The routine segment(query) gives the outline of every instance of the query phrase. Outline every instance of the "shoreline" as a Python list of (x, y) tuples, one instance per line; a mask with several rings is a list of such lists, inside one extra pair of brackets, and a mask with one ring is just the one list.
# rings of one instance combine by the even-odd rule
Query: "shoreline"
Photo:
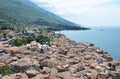
[(119, 37), (119, 30), (111, 29), (107, 28), (103, 29), (105, 31), (100, 31), (101, 28), (96, 28), (98, 29), (94, 28), (92, 30), (84, 31), (66, 31), (56, 32), (59, 33), (64, 34), (71, 39), (74, 40), (78, 43), (82, 42), (80, 43), (89, 42), (95, 44), (95, 46), (100, 47), (100, 49), (102, 49), (108, 52), (109, 52), (109, 53), (113, 58), (114, 60), (120, 62), (120, 60), (119, 55), (120, 57), (119, 52), (120, 52), (119, 47), (120, 45), (118, 44), (120, 44), (118, 39)]
[[(64, 38), (61, 38), (61, 40), (64, 39), (62, 40), (66, 39), (70, 41), (73, 45), (84, 45), (88, 47), (89, 49), (89, 47), (93, 47), (95, 49), (93, 51), (97, 50), (96, 51), (96, 53), (101, 54), (107, 54), (111, 57), (108, 52), (107, 52), (103, 50), (98, 47), (96, 47), (93, 43), (85, 42), (81, 43), (83, 42), (79, 43), (75, 42), (75, 40), (72, 40), (69, 38), (65, 36), (67, 35), (61, 34), (58, 33), (58, 38), (60, 34), (60, 36)], [(89, 52), (92, 52), (92, 50), (89, 50)], [(109, 61), (113, 61), (113, 57), (112, 59)], [(58, 43), (59, 42), (55, 43), (58, 44)], [(64, 42), (65, 42), (65, 41), (64, 40)], [(64, 45), (64, 47), (65, 47), (65, 46)], [(78, 48), (79, 48), (79, 47), (78, 46)]]
[[(105, 52), (106, 54), (110, 55), (111, 57), (113, 56), (110, 55), (107, 51), (101, 49), (100, 47), (97, 47), (93, 43), (90, 43), (90, 42), (79, 42), (77, 43), (75, 40), (71, 40), (69, 37), (66, 36), (65, 34), (61, 34), (60, 32), (58, 33), (57, 34), (60, 34), (61, 36), (64, 36), (65, 38), (68, 38), (69, 40), (74, 41), (74, 43), (76, 43), (76, 44), (88, 44), (88, 45), (91, 45), (96, 47), (96, 49), (98, 49)], [(117, 61), (118, 62), (120, 61), (114, 60), (112, 57), (113, 61)], [(69, 31), (69, 30), (65, 30), (65, 31)], [(56, 34), (56, 33), (55, 34)]]

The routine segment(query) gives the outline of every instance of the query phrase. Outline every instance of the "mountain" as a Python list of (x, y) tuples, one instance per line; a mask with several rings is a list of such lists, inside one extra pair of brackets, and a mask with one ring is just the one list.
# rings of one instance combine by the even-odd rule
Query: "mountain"
[(81, 29), (78, 24), (76, 24), (72, 22), (66, 20), (54, 14), (43, 9), (39, 7), (35, 4), (28, 0), (0, 0), (0, 12), (1, 12), (14, 18), (18, 20), (22, 20), (23, 21), (28, 22), (39, 25), (43, 25), (48, 26), (51, 30), (51, 28), (60, 29), (79, 29), (77, 28)]
[(0, 12), (0, 30), (3, 30), (8, 29), (17, 31), (19, 28), (19, 30), (25, 27), (26, 26), (30, 26), (31, 24), (31, 23), (23, 21), (24, 20), (19, 20), (12, 17), (4, 13)]

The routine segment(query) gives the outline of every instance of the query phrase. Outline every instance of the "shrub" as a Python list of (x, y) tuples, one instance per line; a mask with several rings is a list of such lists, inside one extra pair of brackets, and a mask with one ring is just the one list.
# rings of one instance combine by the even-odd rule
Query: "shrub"
[(11, 70), (6, 70), (2, 72), (1, 75), (3, 76), (11, 74), (13, 74), (15, 73)]
[(110, 68), (110, 70), (116, 70), (116, 65), (111, 63), (108, 63), (108, 65)]
[(111, 67), (113, 65), (110, 63), (108, 63), (108, 66)]
[(5, 66), (0, 67), (0, 73), (4, 72), (5, 70), (9, 70), (9, 68), (6, 64)]
[(114, 70), (116, 68), (115, 64), (113, 64), (112, 67)]
[(5, 66), (0, 67), (0, 74), (3, 76), (15, 73), (11, 70), (10, 70), (9, 66), (5, 65)]
[(30, 43), (32, 41), (36, 41), (40, 43), (41, 44), (45, 44), (50, 45), (50, 38), (49, 38), (45, 36), (40, 35), (37, 37), (33, 36), (24, 38), (24, 37), (19, 38), (15, 39), (14, 39), (9, 43), (11, 43), (16, 46), (21, 46), (21, 45)]

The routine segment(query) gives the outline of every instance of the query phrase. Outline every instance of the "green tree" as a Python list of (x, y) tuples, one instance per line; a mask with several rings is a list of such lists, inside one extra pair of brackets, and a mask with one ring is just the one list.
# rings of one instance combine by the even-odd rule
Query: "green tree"
[(108, 66), (111, 67), (113, 65), (110, 63), (108, 63)]
[(3, 36), (5, 39), (7, 36), (7, 35), (4, 31)]
[(116, 69), (116, 67), (114, 63), (112, 66), (113, 69)]
[(23, 45), (24, 41), (23, 39), (15, 39), (14, 42), (15, 46), (19, 46)]

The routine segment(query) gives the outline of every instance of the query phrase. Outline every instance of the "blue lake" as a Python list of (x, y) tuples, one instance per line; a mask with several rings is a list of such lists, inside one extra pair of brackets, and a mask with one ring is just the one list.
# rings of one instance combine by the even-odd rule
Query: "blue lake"
[(119, 61), (120, 63), (120, 27), (108, 27), (110, 28), (106, 27), (99, 27), (101, 28), (96, 27), (98, 28), (94, 27), (96, 28), (91, 28), (91, 30), (73, 31), (75, 30), (70, 31), (66, 31), (66, 30), (58, 32), (59, 33), (61, 33), (65, 35), (69, 38), (77, 42), (78, 43), (84, 42), (88, 42), (92, 43), (96, 46), (103, 50), (107, 51), (113, 58), (113, 59)]

